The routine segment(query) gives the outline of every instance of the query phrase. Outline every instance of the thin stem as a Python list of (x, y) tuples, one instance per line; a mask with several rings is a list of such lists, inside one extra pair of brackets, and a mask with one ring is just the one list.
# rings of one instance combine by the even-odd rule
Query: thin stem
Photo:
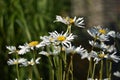
[(108, 78), (110, 79), (108, 80), (111, 80), (111, 76), (112, 68), (112, 62), (110, 62), (109, 74)]
[(73, 80), (73, 53), (71, 56), (71, 80)]
[(65, 80), (66, 72), (66, 53), (64, 51), (63, 55), (64, 53), (63, 59), (64, 65), (63, 76), (63, 80)]
[(63, 56), (62, 52), (63, 54), (62, 49), (62, 44), (60, 44), (61, 50), (59, 57), (59, 64), (60, 68), (59, 66), (59, 72), (60, 80), (64, 79), (63, 78), (63, 73), (62, 75), (63, 71), (63, 65), (62, 67), (63, 63), (63, 60), (64, 62), (63, 57)]
[(101, 60), (101, 64), (100, 71), (100, 80), (102, 80), (103, 70), (103, 60)]
[(66, 80), (68, 80), (69, 76), (69, 72), (71, 72), (71, 79), (73, 80), (73, 61), (72, 63), (73, 57), (73, 53), (70, 57), (70, 61), (68, 67), (66, 74)]
[(92, 58), (90, 58), (88, 71), (87, 78), (87, 80), (90, 76), (91, 78), (92, 70)]
[(16, 64), (16, 68), (18, 80), (20, 80), (19, 72), (18, 65), (18, 64)]
[(32, 71), (32, 66), (29, 66), (29, 78), (32, 80), (32, 74), (33, 76)]
[[(35, 63), (33, 67), (31, 67), (31, 70), (33, 69), (34, 72), (36, 77), (40, 80), (41, 79), (40, 76), (38, 69)], [(37, 49), (33, 50), (33, 60), (35, 61), (37, 51), (35, 50)], [(31, 73), (31, 79), (33, 75), (32, 71), (31, 71), (32, 75)]]
[(92, 79), (94, 79), (95, 71), (96, 63), (94, 63), (94, 65), (92, 75)]
[(59, 80), (60, 79), (59, 76), (60, 78), (59, 73), (59, 59), (58, 55), (57, 55), (53, 57), (53, 59), (55, 71), (54, 74), (55, 72), (54, 76), (55, 74), (55, 80)]
[[(20, 80), (19, 71), (18, 64), (17, 62), (16, 66), (17, 76), (18, 80)], [(18, 63), (18, 55), (18, 54), (16, 54), (16, 57)]]
[(60, 80), (62, 80), (62, 59), (60, 57), (59, 62), (59, 66), (60, 64), (59, 71)]
[[(92, 72), (92, 58), (90, 58), (88, 71), (87, 78), (87, 80), (90, 76), (91, 78)], [(98, 38), (94, 38), (94, 42), (92, 47), (91, 50), (91, 52), (94, 48), (95, 42), (97, 39)], [(97, 37), (97, 36), (96, 35), (96, 37)]]
[(37, 69), (36, 63), (33, 67), (35, 74), (35, 75), (38, 79), (39, 80), (41, 79), (38, 68)]
[(51, 66), (49, 70), (50, 70), (50, 75), (49, 73), (50, 80), (54, 80), (54, 73), (52, 60), (50, 59), (50, 55), (48, 58)]
[(70, 35), (71, 31), (71, 25), (68, 25), (68, 26), (66, 33), (67, 31)]
[(109, 70), (108, 65), (108, 61), (106, 59), (106, 77), (107, 77), (110, 75), (108, 74), (109, 72), (108, 68)]

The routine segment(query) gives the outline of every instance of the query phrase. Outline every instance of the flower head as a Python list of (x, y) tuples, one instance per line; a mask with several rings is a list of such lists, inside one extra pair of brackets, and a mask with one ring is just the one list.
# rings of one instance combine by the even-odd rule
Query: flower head
[(87, 30), (87, 31), (92, 37), (101, 41), (108, 41), (109, 40), (109, 36), (107, 35), (109, 32), (110, 31), (106, 28), (100, 27), (102, 26), (96, 26), (98, 27), (94, 27), (92, 28)]
[(33, 47), (39, 44), (39, 42), (37, 41), (33, 41), (28, 44), (30, 47)]
[(10, 59), (7, 61), (8, 65), (11, 65), (22, 64), (24, 63), (28, 60), (24, 58), (20, 58), (18, 59), (12, 59), (14, 60)]
[(83, 18), (79, 18), (77, 19), (76, 17), (72, 18), (66, 17), (65, 18), (57, 15), (56, 18), (55, 22), (59, 22), (63, 23), (67, 25), (71, 25), (74, 24), (75, 26), (84, 28), (84, 26), (82, 25), (84, 25), (83, 21), (84, 22)]
[(36, 64), (39, 64), (39, 60), (41, 59), (39, 56), (38, 58), (34, 60), (33, 58), (29, 61), (27, 61), (21, 64), (23, 65), (20, 66), (30, 66), (28, 65), (32, 66)]
[(20, 49), (18, 52), (18, 54), (22, 55), (28, 52), (30, 52), (30, 48), (28, 44), (28, 43), (23, 44), (25, 45), (19, 45), (18, 49), (19, 47)]
[(116, 55), (115, 56), (116, 52), (115, 52), (111, 54), (108, 54), (104, 57), (106, 58), (113, 61), (117, 63), (120, 61), (120, 57)]
[(114, 44), (112, 45), (107, 45), (103, 42), (102, 41), (99, 43), (96, 41), (95, 43), (92, 39), (92, 41), (89, 41), (89, 44), (92, 46), (102, 49), (104, 51), (110, 52), (110, 53), (114, 51), (116, 51), (115, 45)]
[(38, 48), (43, 47), (49, 45), (53, 42), (55, 42), (51, 40), (54, 40), (49, 36), (40, 36), (40, 38), (42, 41), (37, 45), (35, 46)]
[(38, 58), (34, 61), (33, 57), (30, 61), (26, 62), (29, 64), (27, 65), (32, 65), (33, 66), (35, 64), (39, 64), (40, 57)]
[(9, 54), (16, 53), (17, 51), (16, 47), (14, 46), (6, 46), (6, 48), (10, 51)]
[(53, 43), (57, 45), (61, 44), (66, 47), (70, 47), (71, 46), (71, 42), (74, 38), (74, 35), (71, 33), (72, 34), (64, 33), (65, 34), (61, 33), (61, 34), (56, 31), (55, 31), (51, 33), (50, 34), (51, 38), (55, 41)]

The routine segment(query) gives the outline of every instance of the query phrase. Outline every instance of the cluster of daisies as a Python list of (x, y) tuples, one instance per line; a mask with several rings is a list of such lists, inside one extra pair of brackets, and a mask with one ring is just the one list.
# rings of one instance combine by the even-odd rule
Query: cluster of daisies
[[(30, 51), (34, 51), (40, 49), (42, 50), (37, 54), (48, 55), (46, 56), (51, 55), (55, 55), (60, 53), (61, 49), (61, 47), (67, 50), (68, 49), (72, 47), (71, 41), (73, 41), (75, 36), (75, 35), (72, 34), (74, 33), (68, 33), (67, 30), (64, 34), (64, 32), (59, 33), (56, 31), (52, 32), (49, 32), (49, 36), (41, 36), (40, 39), (41, 42), (37, 41), (33, 41), (29, 43), (25, 43), (24, 45), (19, 45), (18, 48), (15, 46), (7, 46), (5, 47), (9, 50), (8, 54), (17, 53), (18, 55), (22, 55), (32, 52)], [(9, 59), (8, 61), (8, 65), (12, 65), (19, 64), (22, 66), (26, 66), (30, 65), (39, 64), (40, 57), (39, 57), (35, 59), (32, 58), (29, 62), (27, 59), (23, 58), (13, 59)], [(64, 18), (63, 18), (60, 16), (56, 16), (56, 18), (55, 22), (61, 22), (67, 25), (72, 25), (73, 23), (77, 26), (79, 27), (83, 27), (84, 24), (82, 23), (84, 22), (83, 18), (78, 18), (77, 20), (75, 16), (74, 19), (68, 17)], [(48, 51), (44, 51), (43, 47), (44, 49), (46, 46), (51, 47), (52, 45), (52, 50), (47, 52)]]
[[(32, 53), (34, 55), (44, 55), (49, 57), (51, 55), (59, 55), (63, 51), (67, 54), (71, 53), (74, 54), (79, 54), (81, 55), (81, 59), (87, 58), (90, 62), (91, 58), (92, 58), (95, 64), (97, 64), (102, 60), (104, 59), (116, 62), (117, 64), (120, 60), (120, 57), (116, 55), (117, 51), (117, 49), (115, 47), (115, 42), (112, 43), (114, 44), (106, 44), (107, 41), (108, 43), (111, 39), (120, 38), (120, 34), (118, 32), (112, 31), (106, 28), (99, 26), (92, 27), (92, 28), (87, 30), (87, 31), (93, 39), (94, 40), (89, 41), (89, 44), (92, 46), (91, 51), (87, 51), (89, 50), (83, 48), (81, 45), (77, 47), (76, 47), (71, 43), (74, 39), (77, 36), (72, 34), (71, 29), (70, 29), (72, 25), (82, 28), (84, 28), (84, 20), (83, 18), (79, 18), (75, 17), (74, 18), (66, 17), (56, 16), (56, 20), (53, 22), (60, 22), (68, 26), (68, 27), (66, 31), (67, 32), (63, 32), (59, 33), (57, 31), (51, 32), (50, 31), (48, 36), (40, 36), (40, 41), (33, 41), (29, 43), (25, 43), (24, 45), (19, 45), (18, 47), (14, 46), (6, 46), (6, 48), (10, 51), (7, 53), (11, 54), (15, 53), (16, 57), (7, 61), (8, 65), (19, 65), (19, 67), (32, 65), (32, 66), (36, 64), (40, 64), (40, 61), (41, 57), (39, 57), (35, 56), (30, 59), (25, 58), (22, 56), (21, 55), (31, 54)], [(118, 77), (120, 77), (119, 72), (117, 72), (113, 74), (117, 76)], [(97, 51), (95, 51), (95, 48), (99, 48), (99, 50)]]
[[(117, 55), (118, 51), (117, 53), (116, 42), (117, 37), (119, 39), (120, 39), (120, 35), (119, 33), (112, 30), (107, 29), (109, 28), (104, 28), (100, 26), (96, 26), (98, 27), (94, 27), (92, 28), (87, 30), (87, 31), (92, 38), (93, 36), (93, 40), (90, 40), (89, 43), (92, 47), (90, 52), (88, 53), (87, 51), (84, 55), (83, 53), (80, 55), (84, 57), (82, 58), (88, 58), (89, 62), (91, 59), (93, 60), (95, 65), (99, 63), (100, 63), (101, 67), (101, 70), (102, 72), (100, 72), (100, 75), (103, 75), (103, 71), (103, 67), (107, 67), (106, 68), (108, 72), (106, 72), (107, 78), (105, 78), (105, 80), (109, 80), (111, 79), (112, 69), (111, 70), (112, 66), (112, 62), (118, 63), (120, 61), (120, 57), (118, 56)], [(119, 71), (116, 72), (115, 72), (112, 74), (118, 77), (118, 74), (120, 78)], [(94, 76), (91, 77), (94, 78)]]
[[(90, 41), (89, 40), (89, 44), (93, 47), (96, 47), (100, 49), (99, 52), (97, 52), (93, 50), (90, 50), (92, 51), (88, 54), (93, 58), (94, 58), (94, 60), (96, 64), (101, 60), (105, 58), (106, 59), (111, 60), (117, 63), (118, 63), (118, 62), (120, 59), (116, 54), (117, 52), (117, 50), (115, 46), (115, 41), (112, 41), (111, 40), (113, 40), (113, 37), (115, 39), (116, 38), (120, 38), (120, 34), (118, 32), (116, 33), (115, 31), (111, 31), (106, 28), (102, 28), (101, 26), (96, 26), (98, 27), (94, 27), (86, 31), (95, 39)], [(112, 44), (106, 44), (107, 42), (111, 42), (110, 41), (112, 42), (110, 43)]]

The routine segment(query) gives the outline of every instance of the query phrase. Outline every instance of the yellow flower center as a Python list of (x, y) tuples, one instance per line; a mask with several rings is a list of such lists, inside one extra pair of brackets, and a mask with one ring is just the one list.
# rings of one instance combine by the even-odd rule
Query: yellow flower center
[(98, 54), (99, 59), (100, 58), (104, 58), (105, 54), (99, 53), (101, 54)]
[(57, 39), (59, 41), (63, 41), (67, 38), (64, 36), (58, 36)]
[(38, 45), (40, 43), (37, 41), (33, 41), (29, 43), (29, 46), (32, 47)]
[(28, 62), (29, 65), (34, 65), (36, 63), (32, 62)]
[(17, 60), (13, 62), (15, 63), (13, 64), (18, 64), (18, 60)]
[(20, 50), (16, 50), (17, 54), (19, 51)]
[(74, 23), (74, 19), (67, 17), (64, 19), (66, 20), (70, 23), (68, 24), (73, 24)]
[(74, 23), (74, 19), (70, 18), (69, 20), (70, 24), (73, 24)]
[(101, 29), (98, 31), (102, 34), (106, 34), (106, 30), (105, 29)]
[(65, 49), (66, 48), (62, 47), (62, 51), (65, 51)]

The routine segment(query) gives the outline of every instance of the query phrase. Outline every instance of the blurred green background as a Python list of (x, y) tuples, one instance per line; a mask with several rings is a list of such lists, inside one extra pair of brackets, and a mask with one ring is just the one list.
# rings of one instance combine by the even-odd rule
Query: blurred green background
[[(110, 28), (111, 29), (118, 31), (120, 30), (120, 1), (118, 0), (72, 0), (0, 0), (0, 80), (11, 80), (12, 76), (13, 76), (11, 68), (6, 63), (9, 58), (6, 50), (6, 45), (15, 45), (24, 44), (25, 42), (29, 42), (33, 40), (39, 40), (39, 36), (48, 34), (48, 32), (56, 30), (59, 32), (60, 32), (65, 29), (66, 29), (65, 25), (57, 23), (53, 23), (53, 22), (55, 19), (56, 15), (67, 16), (75, 17), (74, 16), (80, 17), (84, 17), (85, 21), (85, 24), (86, 28), (87, 28), (98, 25), (105, 25), (105, 26)], [(83, 46), (89, 45), (83, 40), (88, 39), (90, 39), (85, 36), (87, 36), (86, 31), (82, 29), (82, 30), (75, 27), (75, 28), (71, 29), (77, 34), (78, 34), (78, 37), (82, 37), (82, 38), (75, 40), (75, 45), (78, 46), (78, 44), (82, 44), (83, 42)], [(88, 68), (83, 66), (88, 64), (83, 62), (84, 61), (78, 62), (77, 62), (73, 65), (75, 65), (75, 78), (76, 80), (80, 80), (80, 77), (85, 77), (84, 75), (82, 76), (83, 72), (80, 71), (80, 69), (84, 70), (82, 69)], [(74, 56), (77, 57), (73, 60), (76, 61), (80, 61), (79, 56)], [(85, 75), (87, 73), (85, 72), (84, 72)]]

